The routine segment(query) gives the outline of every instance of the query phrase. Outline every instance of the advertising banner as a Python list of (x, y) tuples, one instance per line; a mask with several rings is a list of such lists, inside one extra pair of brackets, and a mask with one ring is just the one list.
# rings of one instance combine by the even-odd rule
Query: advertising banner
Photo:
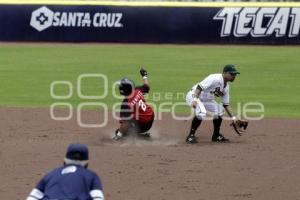
[(72, 5), (14, 5), (0, 4), (0, 41), (33, 41), (56, 42), (101, 42), (134, 43), (171, 43), (194, 44), (300, 44), (300, 39), (299, 33), (300, 29), (300, 7), (196, 7), (148, 6)]

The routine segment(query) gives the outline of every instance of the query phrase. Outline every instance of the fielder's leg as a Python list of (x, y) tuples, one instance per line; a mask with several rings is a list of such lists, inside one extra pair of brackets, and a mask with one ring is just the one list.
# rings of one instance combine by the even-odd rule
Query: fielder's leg
[(196, 143), (198, 142), (195, 136), (195, 133), (198, 128), (200, 125), (202, 121), (202, 119), (200, 119), (196, 116), (195, 116), (192, 121), (192, 122), (189, 134), (186, 139), (186, 142), (189, 143)]
[(222, 105), (218, 104), (214, 101), (211, 101), (211, 102), (204, 104), (206, 108), (209, 112), (213, 113), (214, 116), (213, 121), (213, 126), (214, 128), (212, 137), (212, 141), (215, 142), (229, 142), (229, 140), (223, 136), (220, 132), (220, 128), (222, 123), (222, 117), (224, 114), (224, 109)]
[(222, 122), (222, 116), (219, 116), (213, 119), (213, 126), (214, 128), (213, 133), (213, 137), (216, 136), (218, 136), (220, 133), (220, 129)]
[(225, 138), (220, 132), (220, 128), (222, 123), (222, 117), (220, 116), (217, 117), (219, 118), (213, 119), (214, 131), (212, 137), (212, 142), (219, 142), (223, 143), (230, 142), (229, 139)]
[[(190, 144), (196, 143), (198, 142), (195, 135), (196, 131), (200, 125), (202, 121), (202, 120), (206, 115), (206, 110), (202, 102), (198, 99), (196, 108), (194, 109), (195, 115), (192, 121), (192, 122), (191, 126), (190, 131), (186, 139), (186, 142)], [(192, 106), (193, 97), (192, 96), (192, 92), (189, 92), (186, 97), (186, 101), (189, 106)]]

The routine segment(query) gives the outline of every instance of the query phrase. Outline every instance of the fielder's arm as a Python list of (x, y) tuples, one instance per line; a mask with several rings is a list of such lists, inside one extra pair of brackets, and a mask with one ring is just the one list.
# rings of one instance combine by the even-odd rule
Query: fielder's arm
[(228, 105), (224, 105), (224, 108), (227, 113), (231, 118), (232, 119), (232, 123), (230, 124), (238, 135), (241, 136), (246, 130), (248, 126), (248, 121), (246, 120), (241, 120), (234, 116), (233, 115)]
[(237, 119), (232, 113), (231, 109), (229, 105), (223, 105), (226, 112), (230, 118), (234, 121), (238, 120)]
[(197, 100), (199, 99), (202, 89), (199, 85), (198, 85), (193, 95), (192, 107), (195, 108), (196, 108), (197, 104)]

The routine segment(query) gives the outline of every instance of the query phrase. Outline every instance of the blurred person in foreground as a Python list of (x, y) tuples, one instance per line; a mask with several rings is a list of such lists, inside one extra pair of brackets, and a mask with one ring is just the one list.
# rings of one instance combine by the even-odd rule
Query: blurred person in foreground
[(103, 189), (101, 181), (96, 173), (88, 169), (89, 155), (88, 147), (86, 145), (78, 143), (73, 144), (69, 145), (64, 160), (64, 165), (55, 169), (43, 177), (29, 195), (26, 200), (104, 200)]

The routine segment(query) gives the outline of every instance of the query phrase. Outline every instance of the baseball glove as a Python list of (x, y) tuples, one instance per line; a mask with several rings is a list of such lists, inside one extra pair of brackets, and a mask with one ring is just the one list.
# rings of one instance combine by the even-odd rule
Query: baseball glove
[(248, 124), (249, 122), (245, 120), (236, 120), (234, 121), (230, 124), (238, 135), (241, 136), (246, 130), (248, 126)]

